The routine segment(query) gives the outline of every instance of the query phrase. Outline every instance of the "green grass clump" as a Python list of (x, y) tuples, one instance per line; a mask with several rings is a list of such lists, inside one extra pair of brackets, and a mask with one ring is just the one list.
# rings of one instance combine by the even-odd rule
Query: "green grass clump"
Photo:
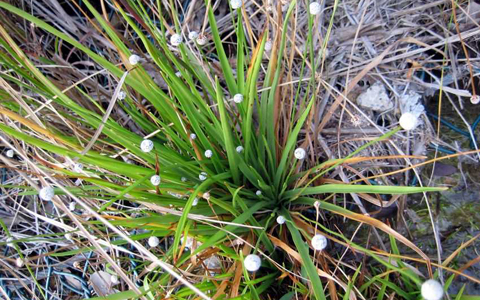
[[(125, 291), (100, 299), (124, 299), (137, 297), (187, 299), (207, 298), (226, 299), (294, 299), (298, 294), (313, 299), (354, 299), (353, 295), (395, 293), (409, 299), (417, 299), (421, 281), (418, 275), (391, 254), (379, 253), (353, 242), (339, 230), (325, 224), (319, 217), (327, 213), (369, 225), (386, 233), (392, 246), (398, 241), (413, 250), (427, 264), (429, 258), (410, 241), (379, 220), (348, 210), (340, 204), (345, 194), (404, 194), (442, 190), (437, 188), (335, 183), (323, 180), (324, 176), (369, 146), (395, 134), (399, 129), (395, 128), (345, 158), (321, 163), (307, 141), (316, 140), (311, 124), (317, 104), (315, 76), (305, 80), (307, 64), (314, 67), (322, 64), (322, 51), (319, 57), (314, 57), (311, 31), (313, 16), (307, 15), (310, 28), (300, 78), (304, 83), (287, 95), (282, 85), (288, 73), (287, 57), (294, 46), (289, 35), (289, 25), (297, 15), (298, 2), (292, 1), (283, 16), (274, 23), (273, 50), (267, 53), (264, 46), (271, 35), (268, 29), (255, 36), (243, 30), (246, 23), (240, 9), (232, 14), (235, 53), (227, 55), (211, 3), (206, 1), (207, 19), (211, 37), (211, 44), (203, 48), (192, 41), (185, 41), (188, 34), (182, 27), (176, 6), (138, 1), (115, 1), (115, 14), (122, 20), (126, 35), (121, 35), (101, 12), (84, 0), (96, 38), (107, 40), (112, 49), (98, 49), (72, 37), (59, 27), (4, 2), (0, 2), (0, 8), (35, 25), (38, 31), (53, 38), (54, 42), (41, 57), (29, 57), (20, 46), (19, 36), (0, 27), (1, 42), (0, 61), (3, 69), (2, 80), (25, 91), (20, 100), (9, 97), (4, 83), (1, 111), (5, 118), (0, 128), (8, 137), (28, 145), (21, 157), (37, 166), (34, 172), (41, 178), (36, 189), (25, 187), (24, 195), (35, 194), (41, 186), (54, 185), (58, 196), (54, 201), (59, 210), (66, 211), (66, 202), (75, 201), (96, 219), (74, 223), (72, 228), (78, 248), (67, 251), (57, 251), (57, 257), (108, 247), (109, 243), (137, 253), (135, 273), (130, 266), (131, 257), (123, 253), (115, 270), (115, 260), (107, 261), (107, 270), (118, 273), (126, 283)], [(52, 71), (39, 65), (58, 65), (64, 45), (79, 57), (94, 66), (87, 71), (101, 88), (96, 91), (90, 80), (66, 84), (60, 71)], [(348, 249), (376, 260), (377, 275), (367, 278), (360, 276), (362, 266), (341, 265), (340, 253), (314, 250), (309, 242), (317, 232), (328, 237), (331, 250)], [(243, 268), (243, 258), (251, 253), (260, 254), (263, 264), (258, 272), (250, 273)], [(160, 237), (163, 247), (146, 248), (146, 239), (152, 236)], [(169, 37), (175, 32), (183, 35), (183, 44), (172, 48)], [(308, 150), (306, 159), (295, 159), (294, 150), (300, 147)], [(140, 146), (145, 139), (153, 141), (153, 150), (145, 153)], [(384, 272), (392, 272), (400, 276), (402, 284), (389, 280)], [(128, 60), (133, 54), (141, 56), (140, 63), (133, 65)], [(150, 180), (153, 175), (160, 175), (161, 183), (155, 187)], [(153, 69), (160, 81), (154, 81), (146, 66)], [(236, 94), (244, 96), (240, 104), (232, 101)], [(278, 215), (286, 219), (286, 224), (276, 224)], [(82, 163), (83, 169), (72, 169), (73, 163)], [(195, 240), (186, 250), (187, 236)], [(80, 186), (73, 185), (77, 178), (83, 180)], [(339, 194), (336, 202), (331, 201), (333, 194)], [(37, 111), (38, 118), (32, 118), (32, 111)], [(141, 285), (133, 284), (139, 279), (143, 280)]]

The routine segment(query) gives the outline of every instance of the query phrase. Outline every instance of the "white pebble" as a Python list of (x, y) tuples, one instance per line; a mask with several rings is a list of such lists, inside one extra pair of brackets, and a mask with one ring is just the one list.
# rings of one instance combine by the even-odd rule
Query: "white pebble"
[(415, 128), (418, 124), (418, 118), (415, 114), (408, 112), (405, 113), (401, 115), (399, 122), (401, 127), (405, 130), (411, 130)]
[(158, 246), (160, 242), (158, 237), (154, 236), (151, 236), (148, 240), (148, 245), (153, 248), (153, 247), (157, 247)]
[(189, 39), (191, 40), (195, 40), (199, 37), (199, 33), (195, 31), (191, 31), (188, 36)]
[(232, 9), (237, 9), (241, 7), (242, 5), (242, 0), (230, 0), (230, 4)]
[(142, 151), (147, 153), (153, 150), (154, 145), (153, 141), (146, 139), (144, 139), (141, 143), (140, 147)]
[(178, 46), (182, 43), (182, 39), (181, 35), (177, 34), (173, 34), (170, 39), (170, 43), (174, 46)]
[(140, 61), (140, 57), (139, 56), (134, 54), (133, 56), (132, 54), (129, 58), (129, 61), (131, 65), (135, 65)]
[(124, 100), (126, 98), (127, 94), (126, 92), (122, 90), (122, 92), (121, 90), (118, 94), (118, 99), (120, 100)]
[(242, 102), (243, 102), (243, 98), (244, 98), (242, 94), (236, 94), (235, 96), (234, 94), (233, 101), (238, 104)]
[(153, 175), (152, 177), (151, 175), (150, 181), (152, 185), (157, 186), (160, 184), (161, 180), (160, 176), (158, 175)]
[(478, 95), (474, 95), (476, 96), (472, 96), (470, 99), (470, 100), (472, 104), (476, 104), (480, 103), (480, 96)]
[(294, 154), (295, 158), (301, 160), (305, 158), (306, 157), (306, 153), (305, 149), (301, 148), (297, 148), (296, 150), (295, 148)]
[(24, 266), (24, 262), (19, 256), (16, 260), (16, 265), (19, 269), (20, 268)]
[(49, 201), (51, 201), (53, 198), (55, 194), (54, 193), (54, 189), (51, 187), (44, 187), (40, 190), (39, 195), (42, 200)]
[(199, 199), (196, 197), (195, 197), (192, 203), (192, 206), (197, 206), (198, 205)]
[(190, 135), (190, 139), (195, 140), (197, 137), (195, 133), (191, 133)]
[(205, 157), (207, 158), (211, 158), (213, 154), (212, 150), (206, 150), (204, 153)]
[(310, 14), (315, 15), (316, 15), (321, 12), (321, 7), (320, 3), (316, 2), (312, 2), (311, 4), (310, 2), (309, 8)]
[(11, 149), (10, 149), (6, 151), (6, 155), (7, 157), (12, 158), (14, 157), (14, 151)]
[(256, 193), (257, 196), (261, 196), (262, 194), (263, 193), (259, 190), (257, 190)]
[(68, 207), (70, 211), (74, 211), (76, 208), (76, 203), (74, 202), (70, 202)]
[(444, 292), (442, 285), (437, 281), (433, 279), (429, 279), (422, 284), (421, 289), (421, 293), (422, 297), (426, 300), (438, 300), (442, 299)]
[(197, 44), (201, 46), (203, 46), (207, 44), (208, 40), (206, 36), (204, 35), (200, 35), (196, 40)]
[(202, 181), (206, 180), (208, 175), (206, 172), (201, 172), (199, 175), (199, 179)]
[(119, 280), (117, 275), (111, 275), (111, 276), (110, 280), (113, 285), (115, 285), (119, 283)]
[(241, 146), (237, 146), (236, 148), (236, 152), (241, 153), (243, 152), (244, 148)]
[(273, 46), (273, 44), (271, 40), (268, 40), (265, 44), (265, 51), (269, 52), (270, 51), (272, 50)]
[(278, 224), (282, 225), (282, 223), (283, 225), (286, 221), (285, 217), (280, 215), (281, 216), (278, 216), (276, 220)]
[(320, 234), (316, 234), (312, 239), (311, 244), (314, 249), (320, 251), (325, 249), (327, 245), (327, 238), (324, 236)]
[(259, 270), (261, 266), (261, 260), (259, 256), (254, 254), (251, 254), (247, 256), (244, 261), (244, 265), (247, 271), (251, 272), (255, 272)]

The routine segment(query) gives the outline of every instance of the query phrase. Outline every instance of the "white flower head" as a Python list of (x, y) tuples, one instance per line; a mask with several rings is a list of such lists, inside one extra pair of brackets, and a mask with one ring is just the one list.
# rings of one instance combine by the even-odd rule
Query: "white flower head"
[(153, 247), (157, 247), (158, 246), (160, 242), (158, 237), (154, 236), (151, 236), (148, 240), (148, 245), (153, 248)]
[(147, 153), (153, 150), (154, 146), (154, 145), (153, 141), (146, 139), (144, 139), (141, 143), (140, 147), (143, 152)]
[(73, 200), (72, 202), (70, 202), (68, 207), (70, 211), (74, 211), (76, 208), (76, 204)]
[(421, 289), (421, 293), (422, 297), (426, 300), (438, 300), (442, 299), (444, 292), (442, 285), (437, 281), (433, 279), (429, 279), (422, 284)]
[(242, 0), (230, 0), (230, 4), (232, 9), (237, 9), (241, 7), (243, 3), (242, 4)]
[(259, 190), (257, 190), (256, 193), (257, 196), (261, 196), (262, 194), (263, 193)]
[(184, 182), (188, 181), (187, 180), (187, 178), (185, 177), (181, 177), (181, 181)]
[(115, 285), (119, 283), (119, 279), (117, 275), (111, 275), (111, 276), (110, 280), (113, 285)]
[(170, 38), (170, 42), (174, 47), (178, 46), (182, 43), (182, 39), (181, 35), (177, 34), (173, 34)]
[(14, 157), (14, 151), (11, 149), (10, 149), (6, 151), (6, 155), (7, 157), (12, 158)]
[(309, 8), (310, 14), (315, 15), (316, 15), (321, 12), (321, 7), (320, 3), (316, 2), (312, 2), (311, 4), (310, 2)]
[(325, 249), (327, 246), (327, 238), (324, 236), (320, 234), (316, 234), (312, 239), (311, 243), (313, 248), (316, 250), (320, 251)]
[(204, 154), (206, 158), (210, 158), (214, 155), (213, 154), (212, 150), (206, 150), (204, 153)]
[(471, 103), (475, 105), (479, 103), (480, 103), (480, 96), (478, 95), (473, 95), (470, 99)]
[(16, 265), (18, 268), (22, 268), (24, 265), (24, 263), (23, 258), (22, 260), (19, 256), (16, 260)]
[(237, 104), (241, 104), (239, 103), (243, 102), (244, 97), (243, 96), (242, 94), (235, 94), (233, 98), (233, 101)]
[(52, 187), (47, 187), (49, 186), (42, 188), (39, 193), (39, 197), (43, 200), (47, 201), (51, 201), (55, 195), (54, 190)]
[(261, 260), (259, 256), (254, 254), (249, 254), (244, 260), (244, 265), (246, 270), (250, 272), (255, 272), (259, 270), (261, 266)]
[(199, 37), (199, 33), (195, 31), (191, 31), (188, 36), (189, 39), (191, 40), (195, 40)]
[(419, 121), (418, 117), (414, 114), (410, 112), (406, 112), (401, 115), (399, 122), (400, 125), (403, 129), (408, 131), (411, 130), (415, 129), (419, 123)]
[(157, 186), (159, 185), (161, 181), (161, 177), (160, 176), (155, 174), (156, 175), (151, 176), (150, 181), (152, 185)]
[(192, 203), (192, 206), (197, 206), (198, 205), (199, 199), (196, 197), (195, 197)]
[(237, 146), (236, 148), (236, 152), (241, 153), (242, 153), (244, 149), (243, 146)]
[(202, 46), (206, 45), (208, 41), (207, 36), (202, 34), (202, 35), (199, 36), (196, 40), (197, 44), (201, 46)]
[(124, 100), (126, 98), (127, 94), (125, 91), (121, 90), (118, 94), (118, 99), (120, 100)]
[(318, 200), (314, 202), (314, 206), (317, 210), (319, 208), (321, 204), (320, 201), (319, 202)]
[(282, 225), (283, 224), (286, 222), (286, 218), (284, 216), (280, 215), (281, 216), (278, 216), (276, 220), (278, 224)]
[(209, 192), (204, 192), (206, 193), (203, 193), (202, 197), (207, 200), (209, 200), (211, 195), (210, 194)]
[(201, 181), (205, 181), (207, 178), (208, 174), (206, 172), (202, 172), (199, 174), (199, 178)]
[(178, 71), (175, 73), (176, 77), (181, 77), (182, 75), (180, 71)]
[(129, 57), (129, 62), (131, 65), (135, 65), (140, 61), (140, 57), (137, 55), (134, 54)]
[(197, 137), (195, 133), (191, 133), (190, 135), (190, 139), (195, 140)]
[(294, 155), (296, 159), (301, 160), (305, 158), (306, 157), (306, 153), (305, 149), (301, 148), (297, 148), (296, 150), (295, 148)]
[(265, 44), (265, 51), (267, 51), (268, 52), (272, 50), (273, 46), (273, 44), (271, 40), (267, 40)]

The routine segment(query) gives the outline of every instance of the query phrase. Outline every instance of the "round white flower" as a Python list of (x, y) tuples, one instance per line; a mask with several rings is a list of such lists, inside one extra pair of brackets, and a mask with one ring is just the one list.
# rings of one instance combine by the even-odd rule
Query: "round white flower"
[(7, 246), (13, 248), (14, 246), (13, 240), (14, 241), (13, 237), (9, 237), (6, 239), (7, 245)]
[(126, 92), (122, 90), (122, 92), (121, 90), (118, 94), (118, 99), (121, 100), (125, 99), (127, 95), (127, 94)]
[(204, 192), (206, 193), (203, 193), (202, 197), (207, 200), (211, 199), (210, 198), (210, 193), (208, 192)]
[(270, 51), (272, 50), (273, 44), (271, 40), (267, 40), (267, 42), (265, 44), (265, 51), (269, 52)]
[(190, 139), (195, 140), (197, 137), (195, 133), (191, 133), (190, 135)]
[(161, 180), (160, 176), (158, 175), (153, 175), (152, 177), (151, 175), (150, 181), (152, 185), (157, 186), (160, 184)]
[(232, 9), (237, 9), (241, 7), (242, 5), (242, 0), (230, 0), (230, 4)]
[(306, 157), (306, 153), (305, 149), (301, 148), (297, 148), (296, 150), (295, 148), (294, 155), (296, 159), (301, 160), (305, 158)]
[(16, 260), (16, 265), (19, 269), (20, 268), (24, 266), (24, 262), (19, 256)]
[(52, 187), (44, 187), (40, 190), (39, 195), (39, 197), (43, 200), (47, 201), (51, 201), (55, 195), (54, 190)]
[(321, 204), (320, 201), (319, 202), (318, 200), (314, 202), (314, 206), (317, 210), (319, 208)]
[(115, 285), (119, 283), (119, 279), (117, 275), (111, 275), (111, 276), (110, 280), (113, 285)]
[(140, 61), (140, 57), (139, 56), (134, 54), (133, 56), (132, 54), (129, 58), (129, 61), (131, 65), (135, 65)]
[(320, 251), (325, 249), (327, 245), (327, 238), (324, 236), (320, 234), (316, 234), (312, 239), (311, 243), (313, 248)]
[(422, 297), (426, 300), (438, 300), (442, 299), (444, 292), (442, 285), (437, 281), (433, 279), (429, 279), (422, 284), (421, 289), (421, 293)]
[(261, 260), (259, 256), (254, 254), (249, 254), (244, 260), (244, 265), (246, 270), (250, 272), (255, 272), (259, 270), (261, 266)]
[(68, 207), (70, 211), (74, 211), (76, 208), (76, 203), (72, 201), (73, 202), (70, 202)]
[(188, 36), (189, 39), (191, 40), (195, 40), (199, 37), (199, 33), (195, 31), (191, 31)]
[(480, 97), (479, 95), (475, 95), (470, 98), (471, 103), (475, 105), (476, 104), (480, 103)]
[(311, 4), (310, 2), (309, 8), (310, 14), (315, 15), (316, 15), (321, 12), (321, 7), (320, 3), (316, 2), (312, 2)]
[(184, 182), (188, 181), (187, 180), (187, 178), (185, 177), (181, 177), (181, 181)]
[(192, 206), (197, 206), (198, 205), (199, 199), (196, 197), (195, 197), (192, 203)]
[(14, 151), (11, 149), (10, 149), (6, 151), (6, 155), (7, 157), (12, 158), (14, 157)]
[(141, 143), (140, 147), (142, 151), (147, 153), (153, 150), (154, 146), (154, 145), (153, 141), (146, 139), (144, 139)]
[(178, 71), (174, 74), (178, 77), (181, 77), (182, 75), (180, 71)]
[(244, 149), (243, 146), (237, 146), (236, 148), (236, 152), (241, 153), (242, 153)]
[(210, 158), (211, 158), (213, 154), (212, 150), (206, 150), (204, 153), (205, 157)]
[(256, 193), (257, 196), (261, 196), (262, 194), (263, 193), (259, 190), (257, 190)]
[(153, 247), (157, 247), (158, 246), (160, 242), (158, 237), (154, 236), (151, 236), (148, 240), (148, 245), (153, 248)]
[(178, 46), (182, 43), (182, 39), (181, 35), (177, 34), (173, 34), (170, 38), (170, 43), (174, 46)]
[(206, 36), (204, 35), (200, 35), (196, 40), (197, 44), (201, 46), (203, 46), (207, 44), (208, 40)]
[(238, 104), (242, 102), (243, 102), (243, 100), (244, 98), (242, 94), (236, 94), (235, 96), (234, 94), (233, 101)]
[(206, 180), (208, 175), (206, 172), (201, 172), (199, 175), (199, 179), (202, 181)]
[(399, 122), (400, 126), (405, 130), (411, 130), (415, 128), (418, 124), (418, 117), (414, 114), (410, 112), (407, 112), (401, 115)]
[(278, 224), (282, 225), (282, 223), (283, 225), (286, 221), (285, 217), (280, 215), (281, 216), (278, 216), (276, 220)]

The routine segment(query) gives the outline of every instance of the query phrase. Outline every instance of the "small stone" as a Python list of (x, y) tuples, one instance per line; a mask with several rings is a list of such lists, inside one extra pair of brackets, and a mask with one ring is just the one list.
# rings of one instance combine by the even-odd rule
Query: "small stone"
[(158, 238), (159, 237), (153, 236), (151, 236), (148, 240), (148, 245), (153, 248), (153, 247), (157, 247), (158, 246), (160, 242)]
[(170, 43), (174, 46), (178, 46), (182, 43), (182, 39), (181, 35), (177, 34), (173, 34), (170, 39)]
[(146, 139), (144, 139), (141, 143), (140, 147), (143, 152), (147, 153), (153, 150), (154, 146), (154, 145), (153, 141)]
[(52, 187), (44, 187), (40, 190), (39, 195), (39, 197), (43, 200), (47, 201), (51, 201), (55, 195), (54, 190)]
[(254, 254), (250, 254), (245, 258), (244, 263), (245, 269), (250, 272), (255, 272), (259, 270), (261, 266), (261, 260), (259, 256)]
[(325, 249), (327, 245), (327, 238), (324, 236), (320, 234), (316, 234), (312, 239), (311, 243), (313, 248), (316, 250), (320, 251)]
[(296, 150), (295, 148), (294, 155), (296, 159), (301, 160), (305, 158), (306, 157), (306, 153), (305, 149), (301, 148), (297, 148)]
[(364, 108), (370, 109), (376, 111), (383, 112), (394, 108), (394, 104), (389, 97), (387, 93), (386, 89), (384, 85), (378, 82), (377, 82), (371, 86), (365, 91), (358, 96), (357, 101), (358, 105)]
[(155, 186), (158, 186), (159, 185), (161, 181), (161, 177), (158, 175), (153, 175), (150, 179), (151, 184)]
[(239, 103), (243, 102), (244, 97), (243, 96), (242, 94), (236, 94), (235, 96), (234, 94), (233, 101), (237, 104), (241, 104)]

